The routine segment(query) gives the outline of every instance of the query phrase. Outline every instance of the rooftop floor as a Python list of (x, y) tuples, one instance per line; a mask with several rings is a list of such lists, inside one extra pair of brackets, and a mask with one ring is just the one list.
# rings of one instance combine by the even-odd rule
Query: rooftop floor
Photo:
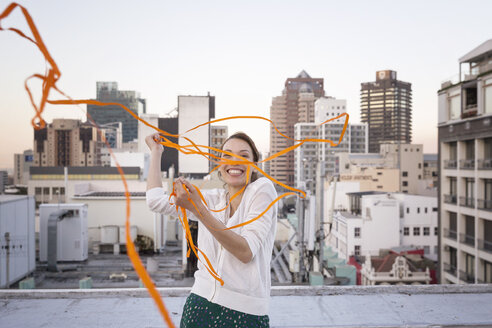
[[(270, 319), (270, 327), (447, 327), (492, 327), (492, 284), (487, 285), (432, 285), (410, 286), (330, 286), (314, 287), (306, 286), (272, 287)], [(0, 290), (0, 327), (136, 327), (149, 328), (165, 326), (155, 306), (144, 289), (105, 289), (75, 290)], [(189, 287), (158, 288), (177, 327), (179, 325), (182, 308), (189, 291)]]

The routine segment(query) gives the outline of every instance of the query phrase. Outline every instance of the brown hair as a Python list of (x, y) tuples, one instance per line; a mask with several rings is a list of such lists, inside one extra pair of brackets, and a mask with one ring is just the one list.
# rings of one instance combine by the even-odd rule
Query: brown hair
[[(232, 139), (239, 139), (244, 141), (250, 146), (252, 150), (253, 160), (254, 163), (257, 164), (260, 158), (260, 154), (254, 142), (246, 133), (242, 132), (236, 132), (225, 140), (221, 146), (221, 150), (223, 150), (224, 146), (227, 142), (228, 141)], [(252, 172), (250, 182), (252, 182), (258, 179), (259, 178), (257, 170)]]

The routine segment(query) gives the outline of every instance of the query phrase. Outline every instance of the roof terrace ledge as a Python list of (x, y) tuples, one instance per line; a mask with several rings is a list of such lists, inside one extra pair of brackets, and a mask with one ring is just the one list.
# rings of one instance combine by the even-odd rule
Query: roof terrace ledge
[[(492, 293), (492, 284), (475, 284), (459, 285), (451, 284), (449, 285), (395, 285), (373, 286), (273, 286), (271, 290), (271, 296), (324, 296), (347, 295), (371, 295), (390, 294), (413, 295), (438, 294), (487, 294)], [(76, 299), (91, 298), (104, 298), (125, 297), (148, 298), (149, 295), (146, 289), (140, 288), (113, 288), (111, 289), (45, 289), (23, 290), (0, 290), (0, 299), (47, 299), (70, 298)], [(190, 292), (190, 287), (171, 287), (169, 288), (156, 288), (162, 297), (186, 297)]]

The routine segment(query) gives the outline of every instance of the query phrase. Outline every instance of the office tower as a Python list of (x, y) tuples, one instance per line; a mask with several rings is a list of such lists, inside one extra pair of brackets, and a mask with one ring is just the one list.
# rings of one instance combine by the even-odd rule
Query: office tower
[[(197, 145), (210, 146), (210, 141), (211, 129), (210, 125), (205, 125), (188, 133), (187, 131), (199, 125), (209, 121), (215, 117), (215, 97), (209, 94), (206, 96), (178, 96), (178, 131), (180, 135), (191, 139)], [(180, 152), (178, 155), (179, 167), (179, 173), (192, 178), (201, 178), (210, 172), (209, 158), (198, 154), (184, 154)], [(179, 145), (184, 146), (192, 145), (184, 138), (178, 138)], [(208, 153), (208, 149), (203, 148), (199, 149), (204, 153)], [(193, 147), (189, 147), (188, 150), (193, 150)]]
[(79, 120), (73, 119), (54, 119), (53, 122), (42, 129), (34, 131), (34, 166), (101, 166), (101, 147), (103, 147), (103, 143), (99, 133), (95, 127), (88, 123), (83, 123)]
[(411, 126), (412, 96), (411, 83), (401, 81), (397, 80), (397, 76), (396, 71), (386, 70), (376, 72), (376, 82), (361, 83), (361, 121), (368, 124), (369, 148), (369, 152), (374, 153), (379, 153), (380, 144), (385, 143), (411, 143)]
[(440, 282), (457, 284), (470, 283), (492, 283), (492, 62), (492, 39), (480, 45), (459, 59), (459, 76), (455, 79), (442, 83), (441, 88), (438, 92), (438, 134), (439, 186), (440, 266)]
[[(132, 141), (138, 138), (138, 122), (132, 115), (122, 108), (116, 105), (101, 106), (87, 105), (87, 112), (97, 125), (101, 125), (111, 123), (122, 122), (122, 139), (123, 143)], [(143, 113), (146, 113), (145, 99), (141, 99), (138, 93), (134, 91), (124, 91), (118, 90), (117, 82), (96, 82), (97, 92), (97, 101), (118, 103), (124, 105), (137, 115), (139, 115), (138, 104), (139, 102), (143, 104)]]
[[(294, 138), (294, 125), (297, 123), (303, 123), (314, 122), (314, 102), (324, 95), (323, 78), (311, 78), (304, 70), (296, 77), (287, 79), (281, 95), (273, 98), (270, 110), (270, 118), (278, 129), (282, 133), (291, 138)], [(270, 164), (270, 170), (271, 176), (279, 181), (291, 186), (294, 185), (294, 153), (290, 152), (282, 156), (273, 159)], [(272, 126), (270, 132), (270, 156), (284, 149), (293, 145), (293, 140), (288, 139), (278, 134)]]

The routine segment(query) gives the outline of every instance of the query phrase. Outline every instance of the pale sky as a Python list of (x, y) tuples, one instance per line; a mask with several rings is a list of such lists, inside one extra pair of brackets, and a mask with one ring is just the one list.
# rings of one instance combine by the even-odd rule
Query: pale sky
[[(458, 73), (458, 58), (492, 37), (492, 1), (241, 1), (159, 1), (95, 0), (77, 1), (55, 0), (19, 1), (29, 10), (48, 48), (63, 74), (57, 86), (73, 98), (87, 99), (96, 97), (96, 81), (117, 81), (121, 90), (135, 90), (147, 99), (147, 111), (163, 116), (177, 106), (177, 95), (205, 95), (208, 91), (216, 97), (216, 118), (235, 115), (256, 115), (269, 117), (272, 98), (281, 94), (285, 80), (296, 75), (304, 68), (312, 77), (324, 78), (326, 95), (346, 100), (351, 122), (360, 122), (360, 83), (374, 81), (376, 70), (390, 69), (397, 71), (398, 79), (412, 83), (413, 95), (413, 143), (424, 143), (424, 153), (437, 152), (437, 92), (442, 81)], [(2, 143), (0, 150), (0, 168), (13, 168), (13, 154), (33, 147), (33, 132), (30, 121), (34, 113), (24, 89), (24, 79), (34, 73), (43, 73), (45, 68), (42, 57), (34, 46), (11, 32), (0, 31), (0, 136)], [(240, 129), (252, 135), (261, 151), (269, 151), (269, 128), (264, 122), (236, 122), (229, 124), (230, 133)], [(49, 123), (54, 118), (83, 118), (85, 108), (47, 106), (44, 117)], [(18, 11), (3, 23), (3, 27), (16, 27), (28, 32), (26, 25)], [(10, 2), (0, 1), (1, 12)]]

